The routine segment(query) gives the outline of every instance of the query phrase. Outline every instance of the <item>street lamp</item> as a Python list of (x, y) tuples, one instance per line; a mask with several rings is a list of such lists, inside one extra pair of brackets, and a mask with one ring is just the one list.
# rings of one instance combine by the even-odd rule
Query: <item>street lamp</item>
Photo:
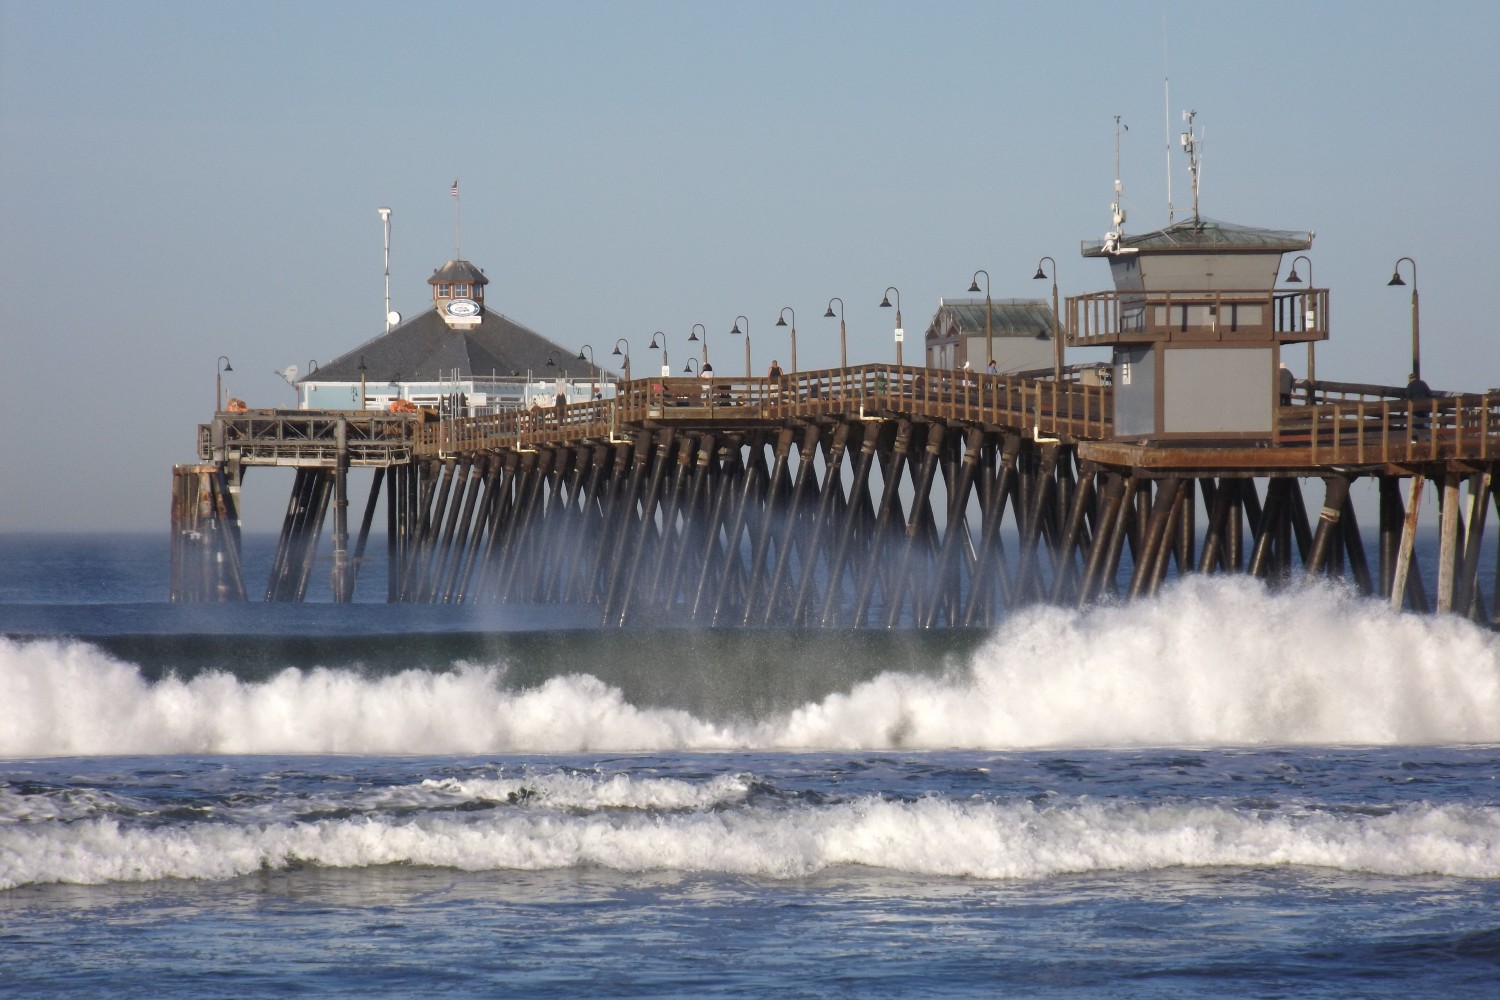
[(888, 286), (879, 307), (891, 308), (890, 295), (893, 291), (896, 296), (896, 316), (894, 334), (896, 349), (896, 367), (902, 367), (902, 343), (904, 335), (902, 325), (899, 290), (892, 286)]
[(1061, 382), (1062, 356), (1063, 352), (1059, 326), (1058, 304), (1058, 293), (1056, 281), (1056, 262), (1051, 256), (1043, 256), (1039, 261), (1037, 270), (1033, 277), (1034, 280), (1046, 279), (1050, 276), (1043, 270), (1042, 262), (1047, 262), (1051, 264), (1052, 296), (1052, 330), (1054, 361), (1054, 382)]
[(359, 358), (358, 370), (360, 374), (360, 410), (365, 411), (367, 404), (366, 379), (368, 370), (365, 361), (364, 355), (362, 353)]
[[(976, 279), (981, 273), (986, 277), (985, 292), (985, 320), (986, 358), (985, 371), (988, 372), (990, 363), (994, 361), (992, 330), (992, 302), (990, 292), (990, 276), (986, 270), (980, 269), (975, 272), (968, 291), (976, 293), (980, 290)], [(967, 361), (967, 350), (965, 350), (965, 358)]]
[(798, 372), (797, 361), (797, 341), (795, 321), (795, 310), (789, 306), (784, 306), (779, 314), (776, 326), (787, 327), (785, 316), (789, 311), (792, 315), (792, 321), (790, 326), (791, 334), (791, 372), (794, 376)]
[(710, 364), (707, 340), (707, 330), (703, 323), (695, 323), (690, 332), (689, 342), (698, 342), (699, 339), (695, 331), (703, 329), (702, 348), (702, 363), (706, 366)]
[[(597, 383), (598, 375), (598, 369), (593, 357), (593, 350), (591, 345), (586, 344), (581, 347), (576, 359), (582, 361), (586, 361), (589, 365), (590, 382), (593, 383), (594, 391), (597, 392), (599, 388)], [(587, 350), (587, 356), (584, 355)]]
[[(1310, 333), (1314, 331), (1316, 323), (1316, 313), (1313, 307), (1315, 299), (1315, 288), (1313, 284), (1313, 273), (1311, 261), (1306, 255), (1299, 255), (1293, 258), (1291, 270), (1286, 279), (1287, 283), (1301, 283), (1302, 279), (1297, 272), (1297, 262), (1301, 261), (1307, 264), (1307, 282), (1309, 286), (1305, 314), (1305, 329)], [(1307, 343), (1307, 378), (1310, 394), (1312, 391), (1311, 387), (1315, 382), (1314, 341), (1310, 339)]]
[(683, 374), (692, 375), (699, 374), (699, 369), (697, 363), (697, 359), (689, 357), (686, 362), (683, 369)]
[(748, 318), (742, 314), (737, 316), (731, 334), (738, 335), (742, 333), (738, 321), (743, 320), (745, 324), (744, 332), (746, 377), (747, 381), (752, 377), (751, 366), (751, 347)]
[[(625, 338), (618, 338), (612, 354), (613, 356), (623, 356), (623, 370), (625, 380), (628, 384), (631, 380), (630, 349), (628, 342)], [(625, 349), (622, 355), (620, 347), (621, 343), (625, 345)]]
[(222, 373), (233, 371), (228, 358), (224, 356), (219, 356), (216, 361), (216, 400), (215, 413), (222, 411)]
[[(661, 374), (663, 378), (671, 376), (667, 345), (665, 332), (656, 330), (647, 349), (659, 349), (662, 353)], [(658, 345), (658, 337), (662, 341)]]
[(825, 318), (831, 318), (835, 316), (832, 306), (836, 300), (839, 304), (840, 335), (841, 353), (841, 368), (847, 368), (846, 331), (844, 316), (845, 305), (841, 297), (834, 297), (829, 300), (828, 308), (824, 315)]
[(1411, 300), (1412, 359), (1411, 374), (1420, 380), (1419, 303), (1417, 281), (1417, 266), (1411, 257), (1402, 257), (1397, 260), (1393, 275), (1387, 286), (1406, 285), (1399, 274), (1399, 266), (1402, 261), (1410, 262), (1413, 275), (1411, 285), (1412, 289)]

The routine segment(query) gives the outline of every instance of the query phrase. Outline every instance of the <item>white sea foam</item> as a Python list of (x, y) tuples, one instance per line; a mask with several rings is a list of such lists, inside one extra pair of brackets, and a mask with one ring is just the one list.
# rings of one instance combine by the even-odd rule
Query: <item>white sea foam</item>
[(1327, 586), (1272, 593), (1244, 578), (1195, 578), (1171, 588), (1158, 600), (1077, 613), (1043, 607), (1014, 615), (964, 666), (941, 675), (889, 673), (782, 714), (735, 722), (700, 719), (684, 711), (631, 705), (619, 690), (585, 674), (557, 677), (529, 690), (506, 687), (503, 665), (468, 665), (452, 671), (411, 671), (373, 679), (348, 670), (287, 670), (265, 682), (243, 682), (224, 672), (150, 683), (134, 668), (83, 642), (0, 640), (0, 756), (209, 753), (466, 753), (761, 748), (887, 748), (1297, 744), (1395, 744), (1500, 742), (1500, 637), (1450, 616), (1401, 615)]
[(442, 814), (400, 819), (380, 816), (259, 824), (208, 823), (141, 828), (107, 817), (72, 823), (0, 825), (0, 890), (34, 883), (132, 881), (178, 878), (220, 879), (302, 863), (342, 869), (399, 863), (468, 870), (537, 870), (592, 866), (628, 872), (658, 870), (719, 872), (773, 878), (802, 877), (840, 866), (861, 866), (926, 875), (1005, 879), (1110, 871), (1144, 871), (1173, 867), (1302, 865), (1387, 875), (1435, 874), (1474, 878), (1500, 878), (1500, 810), (1491, 807), (1415, 806), (1378, 816), (1317, 812), (1258, 814), (1214, 804), (1150, 806), (1079, 801), (1050, 806), (927, 798), (908, 802), (863, 798), (841, 804), (773, 809), (753, 807), (674, 813), (500, 807), (482, 813)]

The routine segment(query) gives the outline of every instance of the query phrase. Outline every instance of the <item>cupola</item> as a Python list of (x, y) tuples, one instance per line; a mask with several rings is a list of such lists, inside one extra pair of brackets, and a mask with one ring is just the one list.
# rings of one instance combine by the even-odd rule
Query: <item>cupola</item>
[(433, 290), (433, 303), (449, 328), (466, 329), (479, 325), (484, 309), (484, 287), (489, 281), (482, 271), (467, 260), (456, 259), (448, 261), (434, 272), (428, 281)]

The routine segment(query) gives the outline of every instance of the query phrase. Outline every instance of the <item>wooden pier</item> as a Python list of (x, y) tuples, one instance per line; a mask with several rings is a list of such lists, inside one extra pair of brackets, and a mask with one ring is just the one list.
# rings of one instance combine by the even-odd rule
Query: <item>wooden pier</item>
[[(1171, 573), (1242, 573), (1275, 585), (1303, 576), (1333, 576), (1400, 609), (1454, 613), (1496, 627), (1500, 606), (1481, 586), (1485, 533), (1500, 452), (1500, 393), (1406, 398), (1398, 388), (1302, 383), (1290, 401), (1274, 407), (1272, 432), (1261, 439), (1165, 441), (1116, 436), (1113, 388), (1066, 369), (1016, 377), (917, 367), (868, 365), (764, 379), (642, 379), (621, 383), (613, 399), (459, 420), (363, 411), (256, 411), (218, 414), (199, 431), (199, 462), (173, 470), (173, 600), (242, 600), (248, 595), (239, 560), (238, 492), (247, 467), (288, 465), (297, 471), (264, 599), (301, 601), (317, 564), (329, 508), (333, 508), (331, 579), (335, 601), (351, 600), (377, 512), (384, 505), (388, 601), (423, 603), (559, 603), (594, 606), (606, 625), (664, 622), (717, 626), (936, 627), (990, 626), (1009, 609), (1042, 602), (1070, 606), (1153, 595)], [(1438, 495), (1439, 564), (1422, 572), (1415, 543), (1420, 505), (1429, 481)], [(1361, 527), (1349, 491), (1363, 477), (1378, 483), (1378, 523)], [(375, 469), (351, 541), (349, 471)]]

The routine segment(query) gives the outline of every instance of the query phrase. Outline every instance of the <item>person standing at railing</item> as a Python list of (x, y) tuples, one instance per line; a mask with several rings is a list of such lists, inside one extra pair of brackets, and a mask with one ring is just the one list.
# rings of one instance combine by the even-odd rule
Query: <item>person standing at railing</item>
[(1278, 373), (1280, 397), (1280, 402), (1283, 406), (1291, 404), (1294, 385), (1294, 377), (1292, 372), (1284, 362), (1280, 364)]
[(1430, 401), (1433, 395), (1428, 384), (1415, 373), (1410, 373), (1406, 386), (1406, 393), (1409, 409), (1412, 415), (1411, 424), (1411, 436), (1413, 441), (1426, 436), (1429, 424)]

